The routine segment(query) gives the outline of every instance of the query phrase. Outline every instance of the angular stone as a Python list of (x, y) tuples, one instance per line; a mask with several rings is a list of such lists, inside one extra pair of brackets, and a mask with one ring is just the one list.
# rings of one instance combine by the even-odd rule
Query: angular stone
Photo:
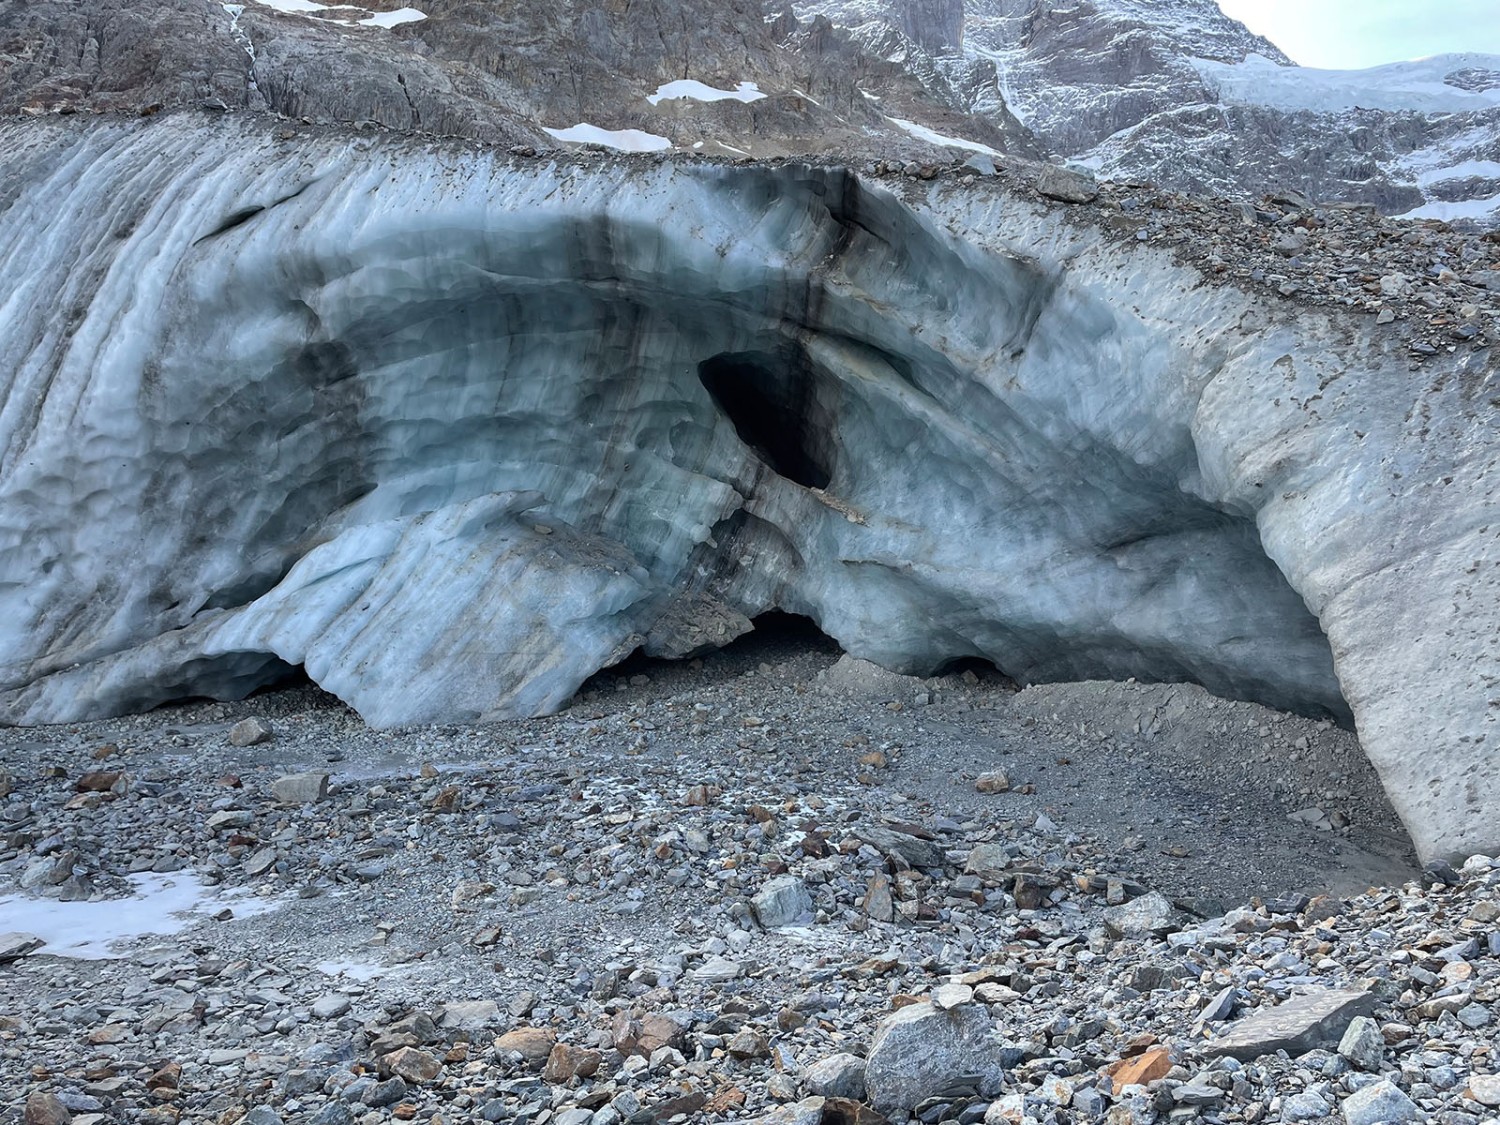
[(1055, 165), (1046, 165), (1038, 172), (1035, 184), (1037, 192), (1047, 198), (1075, 204), (1091, 203), (1099, 197), (1099, 189), (1093, 178)]
[(322, 801), (327, 798), (330, 775), (325, 771), (310, 771), (304, 773), (284, 776), (274, 781), (271, 787), (272, 793), (276, 800), (284, 804), (297, 805)]
[(1469, 1094), (1482, 1105), (1490, 1107), (1500, 1107), (1500, 1074), (1483, 1074), (1471, 1076), (1468, 1087)]
[(381, 1069), (382, 1073), (399, 1077), (409, 1083), (420, 1085), (433, 1081), (443, 1072), (442, 1063), (433, 1055), (414, 1047), (403, 1047), (384, 1056), (381, 1060)]
[(995, 794), (1008, 792), (1012, 788), (1010, 777), (1003, 771), (992, 771), (981, 774), (975, 781), (974, 787), (977, 792), (988, 794)]
[(1166, 1076), (1174, 1064), (1170, 1050), (1164, 1047), (1157, 1047), (1111, 1064), (1103, 1072), (1110, 1079), (1112, 1089), (1117, 1092), (1131, 1085), (1146, 1085)]
[(25, 1103), (22, 1116), (23, 1125), (69, 1125), (73, 1117), (56, 1096), (49, 1092), (37, 1090), (28, 1096)]
[(253, 853), (244, 860), (243, 869), (246, 875), (250, 877), (257, 877), (264, 874), (272, 869), (277, 861), (278, 857), (277, 849), (273, 846), (267, 846)]
[(1009, 868), (1014, 858), (1003, 844), (995, 843), (984, 843), (978, 845), (971, 850), (965, 866), (965, 871), (993, 884), (998, 884), (1009, 878), (1010, 874)]
[(1183, 928), (1190, 920), (1186, 913), (1179, 910), (1159, 892), (1154, 891), (1129, 902), (1107, 909), (1104, 914), (1104, 923), (1108, 932), (1117, 939), (1159, 937)]
[(546, 1082), (558, 1084), (567, 1083), (575, 1077), (588, 1078), (597, 1073), (603, 1061), (603, 1054), (598, 1050), (583, 1048), (563, 1043), (556, 1043), (548, 1055), (542, 1077)]
[(946, 858), (942, 848), (933, 842), (883, 827), (856, 825), (854, 831), (859, 838), (889, 857), (896, 858), (908, 866), (915, 868), (933, 868), (943, 866)]
[(760, 925), (765, 928), (772, 929), (812, 919), (813, 911), (813, 901), (802, 879), (791, 875), (783, 875), (768, 880), (762, 888), (751, 900), (751, 906)]
[(337, 1018), (344, 1015), (350, 1011), (352, 1004), (350, 997), (340, 994), (327, 994), (314, 1001), (311, 1007), (311, 1012), (314, 1017), (321, 1020), (328, 1020)]
[(1376, 1074), (1381, 1068), (1386, 1044), (1377, 1021), (1367, 1016), (1357, 1016), (1350, 1023), (1339, 1042), (1338, 1053), (1360, 1070)]
[(269, 742), (273, 736), (269, 727), (259, 719), (251, 717), (241, 721), (232, 727), (228, 736), (229, 744), (235, 747), (242, 748)]
[(818, 1061), (807, 1068), (802, 1077), (802, 1087), (809, 1095), (826, 1097), (845, 1098), (861, 1102), (865, 1097), (865, 1060), (851, 1054), (840, 1053)]
[(1327, 1100), (1314, 1091), (1302, 1091), (1289, 1094), (1282, 1099), (1281, 1121), (1290, 1125), (1296, 1123), (1321, 1120), (1328, 1116), (1331, 1108)]
[(909, 1112), (919, 1103), (942, 1090), (958, 1076), (974, 1076), (974, 1083), (986, 1097), (996, 1094), (1004, 1071), (1003, 1046), (993, 1031), (987, 1011), (978, 1004), (944, 1011), (925, 1001), (903, 1007), (880, 1023), (866, 1061), (865, 1080), (868, 1099), (881, 1113)]
[(1389, 1080), (1381, 1080), (1357, 1091), (1344, 1101), (1342, 1110), (1346, 1125), (1394, 1125), (1425, 1120), (1427, 1115), (1403, 1092)]
[(1377, 998), (1371, 992), (1329, 989), (1297, 995), (1273, 1007), (1259, 1009), (1228, 1027), (1223, 1037), (1205, 1045), (1204, 1050), (1209, 1057), (1230, 1056), (1242, 1062), (1284, 1049), (1294, 1056), (1319, 1047), (1328, 1048), (1338, 1043), (1354, 1017), (1373, 1013)]
[(494, 1042), (494, 1047), (497, 1053), (518, 1053), (535, 1066), (544, 1064), (550, 1055), (556, 1042), (556, 1033), (549, 1029), (528, 1026), (514, 1029), (498, 1037)]
[(480, 1032), (500, 1024), (501, 1015), (497, 1001), (491, 1000), (474, 1001), (450, 1003), (446, 1006), (439, 1022), (443, 1029), (470, 1032)]
[(36, 935), (29, 933), (12, 931), (0, 934), (0, 965), (8, 964), (28, 955), (45, 945), (45, 941)]

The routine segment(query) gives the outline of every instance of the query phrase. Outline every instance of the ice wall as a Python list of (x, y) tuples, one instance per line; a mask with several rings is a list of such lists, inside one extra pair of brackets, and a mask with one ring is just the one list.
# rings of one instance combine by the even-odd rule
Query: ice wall
[[(1357, 719), (1366, 745), (1426, 852), (1500, 845), (1493, 812), (1434, 817), (1495, 772), (1484, 737), (1496, 607), (1490, 572), (1450, 573), (1453, 557), (1495, 557), (1483, 478), (1491, 433), (1457, 410), (1412, 438), (1413, 401), (1453, 396), (1464, 377), (1427, 390), (1350, 325), (1207, 285), (1159, 251), (1140, 250), (989, 183), (906, 185), (904, 199), (840, 169), (616, 159), (515, 163), (478, 149), (342, 136), (281, 141), (264, 126), (180, 116), (150, 123), (0, 128), (0, 708), (11, 723), (57, 722), (120, 713), (191, 695), (238, 696), (298, 665), (377, 725), (488, 719), (560, 708), (589, 674), (635, 650), (680, 656), (728, 641), (770, 607), (809, 615), (852, 653), (913, 673), (978, 655), (1022, 681), (1103, 677), (1195, 680), (1222, 694)], [(1445, 624), (1452, 578), (1489, 625), (1430, 644)], [(1453, 763), (1411, 752), (1417, 729), (1452, 749)]]

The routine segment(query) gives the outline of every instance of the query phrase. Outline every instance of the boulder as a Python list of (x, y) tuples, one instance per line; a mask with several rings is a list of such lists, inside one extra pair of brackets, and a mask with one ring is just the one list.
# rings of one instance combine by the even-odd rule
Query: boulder
[(986, 1009), (976, 1003), (944, 1011), (924, 1001), (901, 1008), (880, 1023), (865, 1063), (865, 1084), (868, 1101), (884, 1114), (908, 1113), (918, 1104), (946, 1087), (956, 1075), (974, 1075), (982, 1093), (989, 1097), (997, 1093), (1005, 1067), (1003, 1045), (996, 1036)]

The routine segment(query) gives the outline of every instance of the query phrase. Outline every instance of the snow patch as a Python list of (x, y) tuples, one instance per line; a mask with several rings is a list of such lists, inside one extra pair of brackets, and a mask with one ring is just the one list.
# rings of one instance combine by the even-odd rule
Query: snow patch
[(222, 894), (204, 884), (195, 874), (178, 872), (171, 874), (141, 874), (128, 876), (135, 892), (132, 897), (91, 902), (67, 902), (18, 894), (0, 896), (0, 914), (6, 929), (32, 933), (46, 942), (39, 953), (95, 961), (123, 956), (112, 948), (118, 943), (148, 936), (169, 936), (179, 933), (228, 905), (238, 918), (252, 917), (276, 909), (279, 904), (262, 900), (246, 901), (240, 895)]
[(1334, 113), (1356, 108), (1427, 113), (1451, 113), (1477, 111), (1500, 105), (1500, 88), (1473, 91), (1444, 81), (1450, 74), (1471, 69), (1500, 70), (1500, 56), (1471, 53), (1443, 55), (1360, 70), (1329, 70), (1282, 66), (1261, 55), (1251, 54), (1241, 63), (1231, 64), (1196, 58), (1190, 61), (1224, 104), (1267, 106), (1283, 110)]
[(575, 143), (593, 143), (628, 152), (649, 152), (670, 149), (673, 143), (666, 138), (635, 129), (617, 130), (608, 130), (589, 124), (581, 123), (570, 128), (559, 130), (544, 127), (544, 131), (558, 140)]
[(748, 103), (764, 99), (767, 95), (760, 91), (755, 82), (740, 82), (734, 90), (724, 90), (709, 86), (699, 81), (683, 79), (660, 85), (654, 94), (647, 97), (647, 101), (654, 106), (665, 100), (684, 99), (706, 102), (733, 100)]
[(1483, 221), (1500, 218), (1500, 194), (1485, 198), (1453, 202), (1431, 201), (1419, 207), (1395, 217), (1402, 219), (1434, 219), (1450, 222), (1463, 219)]
[(376, 27), (388, 29), (403, 24), (425, 20), (428, 14), (418, 9), (407, 6), (387, 13), (355, 5), (318, 3), (314, 0), (254, 0), (259, 4), (287, 14), (294, 14), (351, 27)]
[(366, 982), (380, 976), (386, 975), (388, 971), (384, 966), (372, 962), (349, 959), (340, 959), (320, 962), (314, 967), (320, 972), (328, 976), (341, 976), (355, 981)]
[(893, 117), (886, 119), (912, 136), (927, 143), (981, 153), (994, 157), (1002, 157), (1002, 153), (984, 144), (941, 134), (913, 122)]
[(359, 26), (376, 26), (384, 28), (391, 28), (406, 23), (421, 21), (427, 18), (426, 13), (414, 8), (404, 7), (392, 12), (378, 12), (363, 20), (359, 21)]

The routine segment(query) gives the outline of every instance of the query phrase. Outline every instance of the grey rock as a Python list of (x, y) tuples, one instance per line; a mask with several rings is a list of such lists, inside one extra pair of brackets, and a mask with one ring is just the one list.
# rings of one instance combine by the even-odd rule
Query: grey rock
[(407, 1096), (409, 1089), (407, 1082), (401, 1076), (394, 1076), (378, 1083), (364, 1095), (363, 1103), (373, 1108), (381, 1108), (397, 1104)]
[(477, 1032), (498, 1026), (501, 1022), (501, 1015), (498, 1003), (492, 1000), (473, 1001), (450, 1003), (445, 1008), (439, 1024), (443, 1029), (470, 1032)]
[(1230, 1025), (1223, 1036), (1206, 1045), (1204, 1050), (1210, 1057), (1225, 1056), (1244, 1061), (1284, 1049), (1295, 1056), (1320, 1047), (1331, 1047), (1337, 1044), (1355, 1017), (1372, 1013), (1377, 999), (1371, 992), (1327, 989), (1301, 994), (1269, 1008), (1262, 1008)]
[(335, 1019), (349, 1012), (352, 1005), (351, 999), (346, 995), (334, 993), (322, 996), (315, 1000), (311, 1006), (311, 1012), (314, 1017), (321, 1020)]
[(268, 1106), (262, 1105), (251, 1108), (242, 1120), (247, 1125), (282, 1125), (282, 1118), (274, 1109)]
[(1367, 1016), (1357, 1016), (1350, 1023), (1339, 1042), (1338, 1052), (1358, 1069), (1372, 1073), (1379, 1072), (1384, 1059), (1385, 1041), (1377, 1021)]
[(1425, 1120), (1427, 1116), (1406, 1094), (1388, 1080), (1381, 1080), (1357, 1091), (1343, 1102), (1342, 1111), (1346, 1125), (1392, 1125)]
[(0, 965), (11, 963), (34, 952), (45, 945), (45, 941), (36, 935), (29, 933), (12, 931), (0, 934)]
[(1098, 198), (1099, 189), (1092, 177), (1048, 164), (1038, 172), (1035, 184), (1037, 192), (1047, 198), (1074, 204), (1090, 203)]
[(273, 796), (283, 804), (302, 804), (318, 802), (327, 799), (330, 775), (325, 771), (310, 771), (303, 773), (284, 776), (275, 780), (271, 787)]
[(851, 1054), (841, 1053), (822, 1059), (808, 1067), (803, 1076), (802, 1085), (807, 1094), (813, 1096), (846, 1098), (862, 1102), (866, 1095), (865, 1072), (865, 1060)]
[(1489, 1009), (1483, 1005), (1475, 1003), (1465, 1006), (1456, 1013), (1457, 1019), (1466, 1027), (1475, 1030), (1488, 1026), (1492, 1021), (1493, 1017)]
[(1284, 1096), (1281, 1108), (1281, 1121), (1291, 1123), (1320, 1120), (1329, 1116), (1332, 1108), (1326, 1099), (1317, 1093), (1310, 1091), (1302, 1091)]
[(1183, 928), (1190, 920), (1186, 913), (1177, 909), (1162, 893), (1153, 891), (1129, 902), (1107, 909), (1104, 914), (1104, 925), (1111, 935), (1118, 938), (1160, 937)]
[(232, 746), (242, 748), (269, 742), (273, 736), (269, 727), (259, 719), (251, 717), (241, 721), (232, 727), (228, 736), (228, 741)]
[(958, 1075), (974, 1075), (981, 1092), (991, 1096), (998, 1090), (1004, 1068), (1003, 1046), (993, 1031), (988, 1015), (979, 1004), (944, 1011), (922, 1001), (900, 1009), (882, 1022), (872, 1041), (865, 1068), (866, 1091), (870, 1103), (883, 1113), (910, 1112), (917, 1104), (940, 1091)]
[(309, 1125), (353, 1125), (354, 1115), (346, 1104), (335, 1101), (326, 1104), (309, 1118)]
[(243, 863), (243, 869), (246, 875), (252, 877), (257, 877), (266, 873), (274, 867), (278, 859), (277, 849), (273, 846), (267, 846), (249, 855)]
[(751, 898), (751, 906), (760, 925), (769, 929), (790, 925), (797, 922), (811, 920), (813, 912), (813, 900), (801, 878), (791, 875), (773, 877)]
[(901, 832), (874, 825), (856, 825), (854, 829), (859, 838), (889, 857), (896, 859), (908, 866), (921, 869), (941, 867), (946, 858), (942, 848), (935, 843)]

